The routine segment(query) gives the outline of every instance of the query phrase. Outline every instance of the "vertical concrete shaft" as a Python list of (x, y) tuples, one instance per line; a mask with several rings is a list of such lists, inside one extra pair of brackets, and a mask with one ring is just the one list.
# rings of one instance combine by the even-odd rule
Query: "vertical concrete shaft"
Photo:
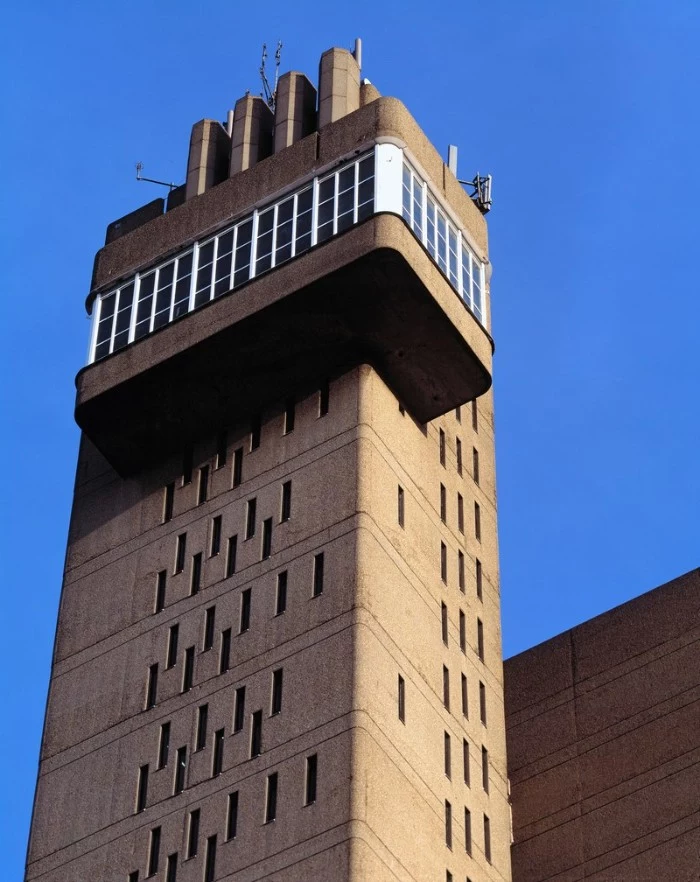
[(188, 200), (204, 192), (227, 178), (231, 145), (231, 141), (225, 130), (218, 121), (203, 119), (193, 126), (190, 142), (187, 171), (185, 199)]
[(288, 72), (280, 77), (277, 89), (275, 115), (274, 151), (277, 152), (291, 145), (314, 131), (316, 127), (316, 89), (306, 76), (298, 72)]
[(264, 158), (271, 155), (274, 125), (274, 115), (264, 100), (258, 97), (248, 95), (235, 102), (230, 166), (228, 174), (232, 175), (249, 168)]
[(321, 58), (319, 74), (319, 112), (318, 125), (319, 129), (332, 122), (360, 108), (360, 70), (354, 55), (346, 49), (333, 48), (323, 53)]

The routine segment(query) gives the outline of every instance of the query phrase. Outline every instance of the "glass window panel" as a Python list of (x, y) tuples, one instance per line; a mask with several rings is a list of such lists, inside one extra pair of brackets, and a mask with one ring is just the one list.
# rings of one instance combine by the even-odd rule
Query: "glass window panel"
[(360, 183), (358, 190), (358, 204), (361, 206), (368, 202), (373, 201), (374, 195), (374, 178), (370, 178)]
[(195, 308), (210, 300), (213, 268), (214, 240), (211, 240), (199, 248), (198, 265), (194, 303)]
[(335, 187), (335, 175), (321, 182), (319, 186), (318, 222), (317, 242), (321, 242), (326, 240), (332, 236), (333, 232), (334, 199)]
[(413, 227), (418, 237), (422, 240), (423, 230), (422, 192), (422, 186), (419, 180), (414, 177), (413, 182)]
[(411, 220), (411, 183), (412, 175), (408, 167), (404, 164), (403, 171), (403, 217), (409, 224)]
[(427, 245), (429, 253), (435, 258), (436, 254), (435, 238), (436, 236), (436, 224), (435, 220), (436, 212), (436, 207), (434, 202), (428, 197), (427, 202)]
[(446, 252), (447, 248), (446, 235), (446, 219), (438, 210), (437, 215), (437, 231), (438, 235), (437, 246), (437, 256), (438, 264), (443, 271), (447, 272), (447, 257)]
[(349, 167), (341, 171), (338, 176), (338, 192), (341, 193), (350, 189), (354, 189), (355, 179), (355, 166), (354, 164)]
[(114, 340), (112, 351), (122, 348), (127, 345), (128, 341), (135, 286), (133, 282), (121, 288), (119, 293), (118, 308), (115, 324)]
[(313, 198), (312, 188), (308, 188), (297, 195), (297, 219), (296, 232), (295, 253), (299, 254), (311, 247), (312, 202)]
[(265, 271), (271, 267), (271, 262), (274, 220), (274, 207), (261, 213), (258, 218), (258, 228), (256, 258), (256, 274)]
[(110, 340), (109, 338), (97, 344), (95, 348), (95, 361), (99, 360), (103, 358), (109, 354), (109, 348)]
[(456, 287), (458, 287), (458, 255), (457, 253), (458, 243), (456, 231), (449, 225), (449, 275), (451, 283)]
[(234, 231), (230, 230), (218, 236), (217, 262), (224, 256), (230, 254), (232, 251), (233, 245)]
[(373, 153), (360, 161), (358, 165), (358, 180), (362, 182), (374, 176), (374, 155)]
[(355, 195), (354, 188), (350, 189), (340, 193), (338, 199), (338, 216), (348, 212), (352, 213), (354, 206), (354, 199)]
[(116, 291), (100, 299), (100, 319), (98, 324), (97, 339), (97, 345), (110, 340), (112, 329), (114, 312), (116, 303)]
[(232, 255), (230, 252), (217, 258), (216, 267), (216, 275), (214, 289), (214, 297), (218, 297), (230, 290), (231, 285), (230, 281), (232, 261)]
[(193, 259), (193, 255), (192, 252), (180, 257), (178, 261), (177, 278), (175, 289), (173, 318), (176, 318), (187, 313), (189, 309), (189, 301)]
[(275, 258), (276, 264), (280, 264), (292, 257), (292, 221), (290, 220), (278, 227), (277, 234)]
[(237, 240), (235, 255), (234, 287), (236, 287), (249, 279), (250, 275), (251, 242), (252, 240), (252, 218), (238, 225)]
[(174, 276), (174, 261), (160, 268), (158, 274), (155, 313), (153, 326), (154, 330), (166, 324), (169, 320), (170, 309), (172, 293), (172, 284)]

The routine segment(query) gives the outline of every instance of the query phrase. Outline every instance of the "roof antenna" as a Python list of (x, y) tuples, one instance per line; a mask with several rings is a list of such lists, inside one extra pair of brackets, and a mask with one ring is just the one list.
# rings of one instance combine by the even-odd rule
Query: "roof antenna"
[(261, 95), (265, 100), (269, 108), (274, 112), (276, 103), (276, 98), (281, 60), (282, 41), (278, 40), (275, 56), (275, 68), (274, 87), (271, 88), (267, 77), (265, 68), (267, 59), (267, 45), (263, 43), (261, 63), (259, 71), (263, 87), (263, 91)]
[(171, 182), (166, 182), (144, 177), (140, 174), (144, 167), (142, 162), (137, 162), (135, 166), (136, 168), (136, 180), (147, 182), (169, 187), (171, 192), (179, 186)]
[[(492, 176), (488, 175), (484, 177), (477, 173), (471, 181), (461, 180), (458, 177), (458, 182), (464, 186), (473, 188), (473, 192), (468, 194), (482, 214), (488, 213), (492, 206), (491, 190), (492, 182)], [(458, 150), (456, 145), (448, 145), (448, 166), (451, 172), (457, 177)]]

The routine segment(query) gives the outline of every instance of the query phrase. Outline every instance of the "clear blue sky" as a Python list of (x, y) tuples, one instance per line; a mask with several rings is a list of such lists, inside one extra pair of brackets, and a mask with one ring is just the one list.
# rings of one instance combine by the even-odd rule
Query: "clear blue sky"
[(700, 4), (695, 0), (555, 0), (412, 3), (229, 2), (47, 2), (13, 4), (6, 17), (0, 71), (2, 82), (2, 333), (3, 569), (2, 629), (6, 670), (0, 686), (0, 753), (5, 761), (0, 819), (1, 879), (21, 879), (35, 778), (78, 442), (73, 418), (74, 376), (85, 360), (89, 325), (83, 310), (94, 252), (102, 245), (105, 224), (161, 193), (134, 180), (134, 163), (140, 159), (151, 177), (182, 180), (191, 124), (203, 117), (221, 118), (246, 89), (257, 92), (261, 42), (284, 41), (283, 68), (304, 70), (315, 80), (320, 51), (364, 37), (364, 72), (383, 92), (403, 99), (435, 145), (459, 144), (461, 174), (493, 173), (495, 206), (490, 216), (492, 286), (504, 644), (508, 656), (697, 566), (699, 484), (698, 331), (700, 312), (697, 274), (700, 132), (697, 90), (700, 79)]

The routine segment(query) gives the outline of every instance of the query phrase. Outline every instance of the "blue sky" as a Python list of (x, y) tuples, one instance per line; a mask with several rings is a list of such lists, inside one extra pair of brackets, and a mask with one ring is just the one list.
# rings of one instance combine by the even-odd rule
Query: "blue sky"
[(349, 6), (273, 0), (263, 4), (161, 2), (46, 2), (19, 4), (7, 18), (0, 72), (2, 81), (3, 269), (2, 371), (3, 523), (0, 539), (5, 574), (2, 619), (7, 674), (0, 684), (0, 745), (6, 764), (0, 822), (3, 879), (21, 879), (37, 763), (78, 441), (72, 415), (75, 374), (85, 360), (89, 325), (82, 307), (106, 224), (161, 193), (134, 179), (134, 162), (141, 160), (149, 177), (183, 180), (191, 124), (204, 117), (221, 118), (246, 89), (257, 92), (260, 44), (284, 40), (283, 69), (301, 69), (315, 81), (319, 54), (334, 44), (351, 48), (356, 35), (364, 40), (364, 73), (381, 91), (402, 98), (432, 141), (446, 154), (448, 142), (460, 145), (460, 175), (494, 174), (494, 209), (489, 217), (493, 273), (492, 288), (504, 646), (508, 656), (697, 566), (698, 502), (700, 497), (697, 255), (700, 135), (698, 103), (700, 6), (695, 0), (589, 0), (585, 2), (495, 0), (457, 3), (357, 2)]

